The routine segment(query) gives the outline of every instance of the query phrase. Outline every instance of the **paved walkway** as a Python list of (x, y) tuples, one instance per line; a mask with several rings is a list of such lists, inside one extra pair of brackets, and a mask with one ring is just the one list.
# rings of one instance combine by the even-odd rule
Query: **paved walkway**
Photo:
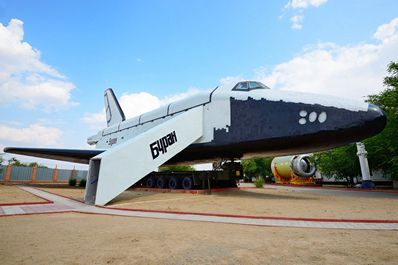
[(195, 213), (176, 213), (155, 211), (135, 210), (125, 210), (108, 207), (101, 207), (93, 206), (44, 191), (31, 187), (20, 187), (21, 189), (51, 201), (51, 204), (33, 205), (26, 204), (22, 205), (4, 206), (0, 206), (0, 217), (15, 215), (33, 214), (42, 213), (53, 213), (72, 212), (94, 214), (99, 214), (123, 216), (134, 217), (164, 219), (173, 220), (196, 221), (248, 225), (283, 227), (316, 228), (333, 229), (345, 229), (392, 230), (398, 230), (398, 220), (346, 220), (294, 218), (272, 217), (239, 216)]

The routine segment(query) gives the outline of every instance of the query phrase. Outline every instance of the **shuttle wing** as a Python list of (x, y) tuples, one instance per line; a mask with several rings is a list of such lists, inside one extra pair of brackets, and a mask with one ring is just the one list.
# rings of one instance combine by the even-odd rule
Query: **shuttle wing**
[(41, 148), (29, 148), (9, 147), (4, 148), (4, 152), (22, 155), (26, 155), (31, 156), (43, 158), (52, 159), (70, 162), (74, 162), (79, 163), (88, 164), (90, 159), (95, 156), (105, 151), (106, 150), (92, 149), (63, 149)]

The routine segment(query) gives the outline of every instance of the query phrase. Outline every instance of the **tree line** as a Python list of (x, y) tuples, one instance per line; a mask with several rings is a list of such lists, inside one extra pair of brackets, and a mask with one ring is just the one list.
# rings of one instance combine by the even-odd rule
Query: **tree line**
[[(40, 164), (36, 162), (32, 162), (26, 163), (22, 162), (19, 160), (13, 157), (7, 160), (8, 165), (16, 166), (33, 167), (43, 168), (47, 168), (47, 166)], [(0, 165), (2, 165), (4, 161), (4, 160), (0, 155)]]

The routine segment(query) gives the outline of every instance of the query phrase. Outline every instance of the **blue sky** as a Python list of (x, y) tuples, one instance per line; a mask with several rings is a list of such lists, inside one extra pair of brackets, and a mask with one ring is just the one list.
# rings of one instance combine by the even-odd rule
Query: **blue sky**
[(0, 43), (0, 88), (3, 98), (0, 102), (0, 147), (8, 146), (85, 147), (86, 137), (95, 133), (102, 126), (103, 90), (112, 86), (130, 116), (154, 108), (170, 100), (192, 94), (199, 90), (215, 87), (226, 78), (258, 79), (274, 88), (362, 98), (370, 93), (376, 93), (382, 89), (381, 82), (387, 63), (398, 58), (397, 46), (398, 2), (393, 0), (367, 1), (308, 0), (259, 1), (30, 1), (0, 1)]

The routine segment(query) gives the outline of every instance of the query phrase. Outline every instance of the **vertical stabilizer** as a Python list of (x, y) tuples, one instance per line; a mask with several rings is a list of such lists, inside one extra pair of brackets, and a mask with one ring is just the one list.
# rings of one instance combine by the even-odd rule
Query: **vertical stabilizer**
[(121, 122), (125, 120), (125, 116), (120, 106), (112, 89), (108, 88), (109, 89), (106, 89), (104, 93), (105, 109), (106, 113), (107, 125), (108, 127)]

